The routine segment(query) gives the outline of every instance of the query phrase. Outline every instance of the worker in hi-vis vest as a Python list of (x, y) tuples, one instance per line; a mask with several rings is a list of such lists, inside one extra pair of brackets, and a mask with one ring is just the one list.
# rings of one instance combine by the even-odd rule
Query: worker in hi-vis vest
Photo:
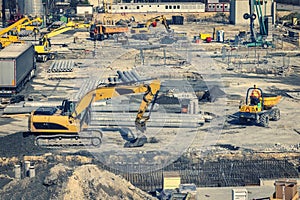
[(254, 85), (254, 89), (253, 89), (251, 94), (250, 97), (250, 104), (253, 105), (257, 105), (260, 101), (261, 94), (259, 90), (257, 89), (256, 85)]

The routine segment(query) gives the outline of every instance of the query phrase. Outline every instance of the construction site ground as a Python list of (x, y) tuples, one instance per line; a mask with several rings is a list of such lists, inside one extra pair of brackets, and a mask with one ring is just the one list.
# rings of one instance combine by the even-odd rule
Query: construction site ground
[[(112, 196), (116, 199), (120, 199), (120, 195), (126, 199), (139, 199), (152, 198), (128, 183), (124, 184), (119, 178), (102, 170), (104, 168), (121, 175), (135, 185), (145, 190), (151, 190), (145, 185), (134, 184), (137, 180), (122, 171), (120, 163), (127, 159), (131, 161), (132, 157), (136, 158), (139, 153), (151, 157), (150, 170), (154, 166), (158, 171), (180, 158), (188, 159), (187, 163), (200, 165), (204, 162), (223, 163), (224, 170), (230, 168), (224, 161), (245, 163), (250, 160), (257, 164), (256, 173), (260, 166), (264, 166), (266, 171), (277, 173), (281, 176), (274, 179), (285, 178), (284, 174), (277, 171), (271, 161), (275, 160), (286, 165), (286, 178), (299, 178), (300, 138), (300, 125), (298, 124), (300, 112), (300, 68), (299, 47), (279, 41), (275, 49), (248, 48), (231, 46), (227, 43), (194, 41), (194, 37), (202, 33), (212, 33), (214, 27), (221, 27), (225, 32), (225, 39), (233, 40), (240, 30), (248, 30), (247, 26), (240, 27), (226, 24), (204, 22), (190, 22), (183, 25), (171, 25), (175, 35), (167, 34), (162, 25), (151, 29), (150, 36), (141, 35), (139, 40), (130, 34), (103, 41), (93, 41), (89, 39), (89, 33), (84, 31), (62, 34), (51, 39), (52, 49), (58, 52), (58, 60), (71, 60), (75, 63), (72, 72), (47, 72), (53, 61), (38, 63), (36, 75), (21, 93), (25, 95), (26, 103), (11, 105), (2, 104), (0, 123), (1, 128), (0, 149), (0, 173), (1, 199), (18, 198), (23, 194), (13, 192), (20, 182), (14, 178), (13, 166), (28, 159), (37, 166), (35, 179), (24, 178), (21, 185), (24, 189), (33, 183), (40, 186), (31, 186), (31, 191), (42, 194), (36, 197), (26, 193), (28, 198), (72, 199), (95, 198), (86, 194), (86, 190), (92, 195)], [(99, 152), (98, 150), (44, 149), (34, 145), (33, 136), (28, 133), (28, 114), (5, 114), (6, 108), (18, 109), (18, 107), (58, 106), (64, 98), (78, 99), (89, 90), (106, 81), (108, 77), (116, 76), (117, 70), (126, 71), (135, 69), (142, 78), (158, 78), (162, 80), (162, 94), (166, 94), (167, 90), (175, 86), (169, 83), (175, 80), (192, 87), (196, 95), (202, 95), (208, 87), (217, 86), (226, 93), (212, 102), (199, 101), (199, 109), (202, 114), (207, 113), (214, 117), (197, 128), (190, 129), (152, 128), (152, 137), (157, 140), (140, 148), (127, 150), (122, 147), (124, 143), (118, 133), (110, 132), (104, 134), (104, 141), (108, 141)], [(278, 121), (271, 121), (268, 128), (255, 125), (240, 125), (235, 115), (239, 110), (240, 102), (244, 100), (248, 88), (255, 84), (267, 93), (281, 95), (282, 99), (278, 105), (282, 118)], [(94, 176), (100, 176), (104, 180), (111, 179), (112, 183), (103, 183)], [(218, 186), (227, 186), (234, 182), (233, 178), (228, 176), (228, 182)], [(139, 158), (136, 162), (142, 166), (147, 166), (143, 158)], [(122, 158), (116, 151), (123, 152), (126, 157)], [(138, 172), (149, 172), (140, 168)], [(90, 185), (81, 185), (89, 181)], [(58, 196), (49, 196), (50, 192)], [(112, 188), (120, 188), (113, 192)], [(101, 192), (96, 190), (101, 186)]]

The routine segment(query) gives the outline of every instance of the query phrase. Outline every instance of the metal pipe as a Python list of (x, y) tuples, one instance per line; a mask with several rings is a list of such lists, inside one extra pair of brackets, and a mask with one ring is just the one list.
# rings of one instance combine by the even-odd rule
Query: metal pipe
[(21, 179), (21, 166), (20, 165), (16, 165), (14, 166), (15, 178), (17, 179)]
[(34, 166), (30, 166), (29, 171), (29, 177), (31, 178), (35, 177), (35, 167)]

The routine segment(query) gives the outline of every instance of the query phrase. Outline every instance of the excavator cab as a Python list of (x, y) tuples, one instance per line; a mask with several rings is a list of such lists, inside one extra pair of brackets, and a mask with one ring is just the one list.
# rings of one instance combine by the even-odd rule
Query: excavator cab
[(75, 102), (67, 100), (63, 100), (62, 104), (60, 108), (61, 111), (62, 109), (62, 111), (61, 115), (66, 116), (71, 116), (71, 115), (75, 110)]

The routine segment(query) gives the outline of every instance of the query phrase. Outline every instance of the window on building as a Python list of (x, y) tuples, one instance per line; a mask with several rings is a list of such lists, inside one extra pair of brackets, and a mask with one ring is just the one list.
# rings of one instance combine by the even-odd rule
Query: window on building
[(128, 9), (127, 5), (126, 7), (125, 5), (125, 9)]
[(172, 9), (172, 6), (170, 4), (169, 9)]
[(137, 5), (137, 9), (140, 9), (139, 5), (138, 7)]
[(123, 9), (122, 5), (120, 8), (121, 9)]
[(165, 9), (168, 9), (168, 6), (166, 4)]
[(177, 5), (177, 9), (180, 9), (180, 5)]
[(215, 6), (218, 8), (219, 8), (219, 5)]

